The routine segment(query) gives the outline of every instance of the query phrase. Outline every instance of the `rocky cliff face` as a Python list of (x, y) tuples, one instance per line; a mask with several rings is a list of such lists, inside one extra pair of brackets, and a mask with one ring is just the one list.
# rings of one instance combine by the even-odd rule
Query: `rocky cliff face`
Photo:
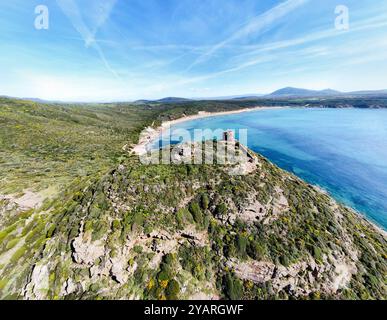
[[(275, 166), (262, 157), (252, 153), (252, 157), (238, 164), (194, 165), (141, 165), (135, 155), (124, 161), (121, 165), (98, 181), (85, 186), (74, 186), (74, 190), (64, 195), (66, 202), (56, 201), (37, 210), (18, 210), (8, 203), (3, 215), (0, 252), (0, 298), (39, 299), (242, 299), (325, 299), (382, 299), (387, 297), (384, 279), (386, 275), (386, 239), (384, 234), (351, 210), (338, 204), (326, 194)], [(196, 143), (191, 150), (202, 147)]]

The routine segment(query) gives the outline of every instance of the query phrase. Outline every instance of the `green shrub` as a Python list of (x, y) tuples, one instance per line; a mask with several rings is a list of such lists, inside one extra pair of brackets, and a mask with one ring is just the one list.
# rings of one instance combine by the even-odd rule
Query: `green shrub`
[(228, 298), (232, 300), (239, 300), (243, 298), (243, 285), (241, 281), (235, 277), (230, 274), (226, 274), (224, 283), (225, 289), (225, 291)]
[(263, 260), (267, 254), (267, 249), (265, 245), (260, 242), (259, 242), (255, 240), (251, 240), (253, 241), (249, 241), (249, 243), (247, 247), (247, 253), (252, 259), (257, 260)]
[(9, 280), (4, 278), (2, 279), (0, 279), (0, 290), (2, 290), (7, 284)]
[(135, 231), (142, 228), (144, 224), (144, 213), (142, 209), (139, 209), (138, 211), (137, 209), (133, 216), (132, 229), (132, 231)]
[(121, 224), (119, 220), (114, 220), (112, 225), (113, 229), (113, 231), (116, 231), (121, 230)]
[(237, 235), (236, 244), (237, 252), (240, 257), (244, 258), (246, 257), (247, 239), (244, 235)]
[(0, 231), (0, 242), (2, 242), (4, 238), (9, 234), (4, 231)]
[(138, 245), (136, 245), (133, 249), (135, 253), (140, 254), (143, 252), (143, 247)]
[(11, 258), (11, 262), (15, 263), (16, 262), (23, 256), (27, 249), (27, 247), (25, 246), (23, 246), (17, 250), (13, 255)]
[(180, 292), (180, 287), (178, 282), (174, 279), (170, 280), (172, 281), (169, 281), (168, 285), (165, 291), (166, 294), (166, 298), (169, 300), (177, 300)]
[(288, 267), (290, 266), (290, 262), (288, 256), (284, 255), (282, 255), (279, 260), (280, 260), (280, 262), (283, 266)]
[(16, 238), (11, 240), (7, 243), (6, 248), (6, 250), (9, 250), (16, 246), (19, 241), (19, 238)]
[(31, 243), (37, 240), (42, 234), (44, 230), (45, 226), (44, 222), (43, 221), (39, 221), (35, 227), (29, 232), (25, 240), (27, 244), (28, 243)]
[(93, 221), (89, 220), (85, 222), (84, 227), (84, 231), (85, 233), (93, 230)]
[(51, 225), (48, 230), (46, 236), (47, 238), (51, 238), (53, 235), (56, 229), (56, 224), (51, 224)]
[(16, 223), (14, 224), (13, 225), (9, 227), (4, 230), (0, 231), (0, 242), (2, 241), (10, 234), (16, 229), (17, 225)]
[(201, 197), (201, 207), (203, 210), (207, 210), (209, 206), (209, 199), (207, 194), (202, 194)]
[(197, 224), (202, 224), (203, 222), (203, 216), (199, 206), (198, 203), (194, 202), (192, 202), (189, 207), (189, 210), (192, 215), (192, 216), (194, 220)]
[(321, 263), (322, 261), (322, 250), (318, 247), (317, 246), (313, 246), (313, 250), (312, 253), (313, 257), (317, 260), (316, 261)]
[(179, 228), (182, 229), (184, 228), (184, 209), (179, 209), (176, 214), (176, 220)]
[(104, 237), (110, 229), (110, 225), (106, 221), (102, 220), (95, 220), (93, 224), (93, 230), (92, 237), (92, 241), (95, 241), (100, 239)]
[(158, 280), (161, 281), (169, 281), (170, 277), (170, 274), (165, 270), (161, 270), (163, 271), (160, 271), (157, 277)]
[(215, 214), (218, 216), (222, 216), (226, 214), (227, 212), (227, 207), (224, 203), (220, 203), (222, 204), (217, 205), (215, 210)]

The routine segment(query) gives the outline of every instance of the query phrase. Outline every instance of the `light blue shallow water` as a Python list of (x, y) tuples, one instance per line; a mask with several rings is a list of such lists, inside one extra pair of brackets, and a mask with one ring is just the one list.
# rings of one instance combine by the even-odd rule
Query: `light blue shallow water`
[(207, 128), (212, 129), (248, 129), (248, 146), (253, 150), (260, 153), (282, 168), (295, 174), (310, 183), (318, 185), (330, 192), (336, 199), (356, 209), (387, 230), (387, 110), (355, 109), (288, 109), (273, 109), (200, 119), (179, 124), (172, 128), (182, 128), (190, 130)]

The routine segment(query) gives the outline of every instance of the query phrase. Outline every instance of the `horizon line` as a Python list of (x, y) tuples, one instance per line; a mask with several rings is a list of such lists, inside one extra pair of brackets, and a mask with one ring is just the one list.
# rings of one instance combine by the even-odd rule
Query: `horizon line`
[[(85, 100), (74, 100), (52, 99), (47, 99), (39, 97), (21, 97), (4, 94), (0, 94), (0, 98), (18, 99), (19, 100), (47, 103), (63, 103), (67, 104), (71, 103), (80, 104), (94, 103), (98, 104), (109, 103), (132, 103), (140, 101), (158, 102), (165, 99), (183, 99), (195, 101), (214, 100), (222, 100), (244, 98), (261, 98), (268, 97), (281, 90), (288, 89), (302, 90), (314, 92), (321, 92), (331, 90), (343, 95), (347, 94), (376, 93), (386, 91), (387, 95), (387, 89), (366, 89), (351, 91), (342, 91), (330, 88), (318, 89), (313, 89), (288, 86), (280, 88), (269, 93), (238, 93), (222, 96), (193, 96), (189, 97), (181, 96), (163, 96), (151, 99), (150, 98), (146, 98), (115, 100), (116, 99), (108, 100), (95, 100), (91, 99)], [(286, 98), (297, 97), (297, 94), (284, 94), (276, 97), (279, 98)], [(303, 96), (306, 98), (311, 98), (314, 96)], [(325, 96), (329, 98), (329, 95)]]

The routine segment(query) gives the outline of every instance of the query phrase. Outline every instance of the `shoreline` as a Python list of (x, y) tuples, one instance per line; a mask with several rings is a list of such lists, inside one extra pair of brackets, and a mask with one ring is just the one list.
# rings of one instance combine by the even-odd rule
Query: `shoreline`
[[(337, 205), (341, 206), (350, 211), (354, 214), (361, 220), (365, 223), (370, 225), (374, 230), (375, 232), (379, 233), (387, 239), (387, 230), (381, 225), (376, 221), (369, 217), (368, 218), (366, 214), (359, 211), (353, 207), (350, 206), (336, 199), (336, 197), (332, 193), (320, 186), (316, 184), (311, 184), (300, 177), (296, 175), (295, 174), (296, 177), (305, 183), (309, 184), (310, 185), (317, 191), (329, 197), (334, 200), (334, 201)], [(280, 168), (283, 170), (285, 169)]]
[[(147, 151), (147, 147), (160, 137), (164, 131), (169, 129), (171, 126), (189, 121), (202, 119), (212, 117), (227, 115), (238, 114), (248, 112), (259, 111), (271, 109), (285, 109), (290, 107), (259, 107), (248, 108), (236, 110), (217, 112), (213, 112), (199, 111), (198, 114), (186, 116), (173, 120), (163, 122), (159, 127), (155, 128), (151, 127), (147, 127), (142, 130), (138, 143), (133, 145), (128, 151), (139, 156), (144, 155)], [(318, 188), (320, 192), (324, 193), (333, 199), (336, 203), (345, 207), (355, 214), (366, 223), (373, 227), (374, 230), (386, 238), (387, 238), (387, 230), (386, 230), (376, 222), (369, 218), (364, 214), (351, 207), (348, 206), (336, 200), (335, 197), (326, 190), (314, 184), (313, 187)], [(307, 182), (297, 176), (298, 178), (307, 183)], [(124, 146), (123, 150), (126, 150), (126, 146)]]
[(166, 121), (162, 123), (161, 127), (166, 127), (174, 125), (188, 121), (195, 120), (212, 117), (219, 116), (237, 114), (248, 112), (259, 111), (271, 109), (283, 109), (288, 107), (273, 107), (259, 106), (257, 107), (249, 108), (234, 110), (227, 111), (213, 112), (199, 111), (199, 113), (195, 115), (191, 115), (182, 117), (174, 120)]
[[(147, 147), (155, 141), (164, 132), (170, 128), (171, 126), (189, 121), (197, 120), (212, 117), (227, 115), (238, 114), (248, 112), (259, 111), (271, 109), (284, 109), (289, 107), (272, 107), (258, 106), (256, 107), (248, 108), (226, 111), (216, 112), (212, 112), (200, 111), (196, 114), (182, 117), (174, 120), (164, 121), (158, 128), (148, 127), (144, 128), (140, 134), (138, 143), (133, 145), (130, 149), (130, 151), (139, 156), (144, 155), (147, 151)], [(123, 147), (126, 149), (126, 146)]]

